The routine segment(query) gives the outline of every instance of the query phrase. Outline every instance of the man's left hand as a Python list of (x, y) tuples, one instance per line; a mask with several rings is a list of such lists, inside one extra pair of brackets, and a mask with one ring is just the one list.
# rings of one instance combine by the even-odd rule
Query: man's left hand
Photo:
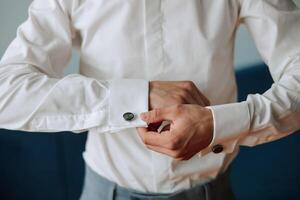
[(140, 136), (147, 147), (152, 150), (158, 152), (168, 155), (179, 160), (187, 160), (205, 148), (211, 143), (213, 136), (213, 117), (210, 109), (198, 105), (186, 104), (182, 104), (163, 108), (155, 109), (140, 115), (142, 119), (149, 124), (162, 122), (163, 121), (170, 121), (170, 125), (169, 130), (164, 130), (160, 133), (146, 128), (139, 128), (137, 129)]

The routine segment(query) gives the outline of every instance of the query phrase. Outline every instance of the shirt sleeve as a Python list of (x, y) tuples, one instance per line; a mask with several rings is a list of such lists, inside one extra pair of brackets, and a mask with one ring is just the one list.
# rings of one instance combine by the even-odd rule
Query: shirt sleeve
[[(95, 127), (100, 132), (113, 132), (121, 129), (133, 127), (144, 127), (148, 125), (139, 118), (139, 114), (148, 110), (148, 81), (136, 79), (106, 80), (98, 80), (78, 74), (69, 75), (64, 77), (62, 73), (70, 60), (72, 49), (72, 40), (74, 36), (71, 26), (70, 18), (64, 5), (57, 0), (34, 0), (29, 9), (29, 18), (17, 29), (17, 36), (9, 46), (0, 62), (0, 128), (18, 130), (37, 132), (48, 132), (71, 131), (78, 133)], [(123, 119), (124, 112), (130, 112), (135, 117), (129, 121)]]
[(240, 22), (245, 24), (252, 35), (256, 45), (264, 61), (269, 67), (274, 83), (271, 88), (263, 94), (250, 94), (244, 102), (213, 106), (209, 107), (212, 110), (214, 118), (214, 135), (213, 140), (209, 147), (212, 147), (217, 144), (223, 144), (225, 153), (232, 153), (236, 145), (254, 146), (260, 144), (276, 140), (292, 133), (300, 129), (300, 39), (299, 35), (300, 31), (300, 11), (291, 0), (253, 0), (249, 1), (245, 0), (240, 0)]

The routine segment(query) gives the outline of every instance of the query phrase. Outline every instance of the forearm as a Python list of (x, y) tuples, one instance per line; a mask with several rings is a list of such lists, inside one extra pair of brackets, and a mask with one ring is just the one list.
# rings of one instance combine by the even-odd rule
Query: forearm
[[(130, 80), (100, 81), (80, 75), (70, 75), (60, 79), (50, 77), (30, 65), (9, 65), (0, 67), (0, 102), (1, 106), (0, 119), (0, 124), (1, 128), (30, 131), (82, 131), (89, 128), (96, 127), (102, 132), (112, 131), (128, 127), (145, 126), (145, 124), (138, 120), (138, 117), (130, 122), (126, 122), (122, 117), (124, 111), (136, 113), (147, 111), (147, 96), (148, 82), (141, 80)], [(124, 88), (134, 86), (134, 88), (129, 89), (124, 96)], [(122, 95), (122, 99), (115, 96), (114, 93)], [(133, 100), (132, 96), (136, 96)], [(127, 104), (123, 103), (127, 100)]]

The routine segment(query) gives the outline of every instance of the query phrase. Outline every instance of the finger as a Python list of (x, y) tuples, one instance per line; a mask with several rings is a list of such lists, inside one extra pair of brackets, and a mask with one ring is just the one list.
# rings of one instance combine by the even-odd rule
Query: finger
[(165, 147), (166, 147), (169, 141), (169, 135), (166, 134), (169, 132), (165, 132), (161, 134), (157, 132), (149, 131), (148, 132), (147, 128), (137, 128), (138, 133), (141, 138), (146, 145), (158, 146)]
[(165, 125), (160, 131), (160, 132), (169, 131), (170, 131), (171, 127), (171, 125), (169, 124), (167, 125)]
[(175, 109), (172, 105), (172, 107), (160, 108), (152, 110), (148, 112), (141, 113), (140, 118), (141, 116), (141, 119), (149, 124), (151, 123), (155, 123), (164, 121), (168, 120), (171, 121), (175, 120)]
[(167, 121), (163, 121), (160, 126), (157, 130), (157, 132), (161, 133), (161, 132), (165, 131), (170, 130), (170, 126), (171, 122)]

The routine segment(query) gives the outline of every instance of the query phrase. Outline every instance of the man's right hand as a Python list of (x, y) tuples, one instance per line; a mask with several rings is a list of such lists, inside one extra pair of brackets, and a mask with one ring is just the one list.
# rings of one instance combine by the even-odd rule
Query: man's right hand
[(209, 101), (198, 89), (192, 81), (151, 81), (149, 87), (149, 110), (157, 109), (158, 108), (162, 108), (175, 105), (186, 104), (196, 104), (204, 107), (210, 105)]

